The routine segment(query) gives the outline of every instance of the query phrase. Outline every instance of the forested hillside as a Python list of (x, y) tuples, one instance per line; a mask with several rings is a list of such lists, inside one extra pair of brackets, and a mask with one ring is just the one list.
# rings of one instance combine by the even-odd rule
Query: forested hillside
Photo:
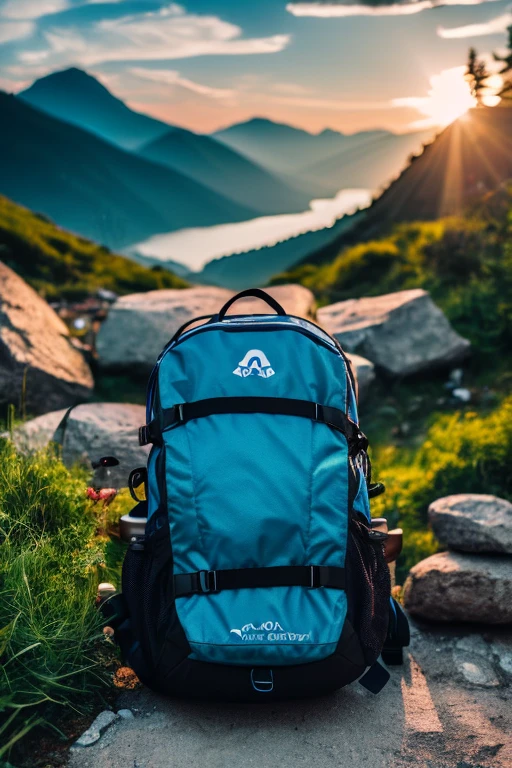
[(103, 288), (122, 294), (164, 288), (178, 288), (187, 286), (185, 282), (168, 271), (161, 268), (147, 268), (112, 252), (107, 248), (58, 227), (45, 216), (29, 211), (0, 195), (0, 259), (20, 275), (46, 298), (78, 298)]

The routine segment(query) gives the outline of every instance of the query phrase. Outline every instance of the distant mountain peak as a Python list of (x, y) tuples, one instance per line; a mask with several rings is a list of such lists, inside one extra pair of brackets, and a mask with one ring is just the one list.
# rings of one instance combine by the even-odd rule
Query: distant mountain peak
[(274, 134), (291, 134), (307, 136), (312, 136), (313, 134), (301, 128), (296, 127), (287, 123), (278, 122), (265, 117), (255, 116), (242, 122), (233, 124), (216, 131), (211, 135), (218, 136), (232, 132), (259, 131), (271, 132)]
[(272, 120), (268, 118), (260, 116), (255, 116), (251, 118), (238, 124), (239, 125), (285, 125), (284, 123), (280, 123)]
[(49, 73), (49, 74), (36, 80), (23, 93), (28, 92), (32, 90), (50, 86), (54, 87), (71, 86), (94, 88), (99, 92), (107, 92), (113, 98), (115, 98), (101, 82), (93, 75), (77, 67), (70, 67), (65, 69)]
[(69, 123), (82, 127), (109, 141), (131, 150), (169, 130), (171, 126), (158, 120), (132, 111), (93, 75), (75, 66), (49, 74), (35, 81), (30, 87), (18, 94), (19, 98), (33, 106)]
[(325, 128), (320, 132), (316, 135), (323, 137), (333, 136), (337, 137), (346, 135), (343, 132), (339, 131), (329, 128)]

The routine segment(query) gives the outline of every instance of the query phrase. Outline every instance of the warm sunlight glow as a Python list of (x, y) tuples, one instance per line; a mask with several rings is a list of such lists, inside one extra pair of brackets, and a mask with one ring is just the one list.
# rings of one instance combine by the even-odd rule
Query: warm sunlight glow
[(501, 98), (498, 94), (503, 87), (504, 83), (502, 76), (498, 73), (493, 74), (485, 80), (485, 88), (483, 91), (481, 100), (483, 105), (490, 107), (495, 107), (501, 102)]
[(495, 73), (488, 77), (485, 81), (486, 87), (491, 89), (495, 91), (500, 91), (504, 84), (503, 78), (499, 73)]
[(496, 94), (491, 93), (489, 94), (484, 94), (481, 101), (484, 106), (490, 107), (494, 107), (498, 105), (501, 101), (501, 97)]
[(414, 128), (424, 128), (434, 126), (446, 126), (464, 114), (472, 107), (476, 106), (476, 101), (471, 95), (468, 82), (465, 78), (466, 66), (461, 66), (444, 70), (430, 78), (430, 88), (426, 97), (406, 97), (392, 100), (395, 106), (406, 106), (415, 108), (426, 118), (415, 122), (409, 127)]

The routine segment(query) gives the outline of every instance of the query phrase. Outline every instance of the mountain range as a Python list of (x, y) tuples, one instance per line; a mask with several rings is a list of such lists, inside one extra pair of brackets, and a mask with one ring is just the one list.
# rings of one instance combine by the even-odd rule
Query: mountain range
[(314, 190), (317, 196), (333, 196), (342, 188), (360, 187), (375, 190), (397, 175), (406, 163), (408, 155), (419, 151), (423, 143), (431, 138), (433, 131), (426, 131), (396, 134), (383, 130), (365, 131), (348, 135), (328, 129), (316, 134), (261, 118), (254, 118), (246, 122), (234, 125), (213, 134), (215, 138), (267, 168), (272, 168), (286, 179), (288, 183), (298, 187)]
[(170, 125), (133, 111), (92, 76), (75, 67), (41, 78), (18, 96), (23, 101), (61, 120), (81, 127), (109, 142), (180, 173), (240, 205), (251, 209), (253, 216), (294, 212), (307, 208), (311, 195), (293, 188), (267, 170), (214, 138)]

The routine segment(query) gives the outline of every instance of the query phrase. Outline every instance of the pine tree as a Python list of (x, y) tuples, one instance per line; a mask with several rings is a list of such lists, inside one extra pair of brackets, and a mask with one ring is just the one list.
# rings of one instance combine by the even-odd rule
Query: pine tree
[(479, 60), (475, 49), (471, 47), (468, 54), (468, 62), (466, 76), (471, 91), (471, 95), (476, 99), (478, 105), (482, 105), (483, 92), (485, 88), (485, 82), (490, 75), (483, 60)]
[(508, 49), (508, 53), (503, 56), (500, 56), (494, 52), (493, 56), (495, 61), (502, 62), (504, 67), (498, 73), (502, 75), (504, 83), (502, 88), (498, 95), (504, 98), (512, 99), (512, 24), (507, 28), (508, 36), (508, 41), (507, 45)]

